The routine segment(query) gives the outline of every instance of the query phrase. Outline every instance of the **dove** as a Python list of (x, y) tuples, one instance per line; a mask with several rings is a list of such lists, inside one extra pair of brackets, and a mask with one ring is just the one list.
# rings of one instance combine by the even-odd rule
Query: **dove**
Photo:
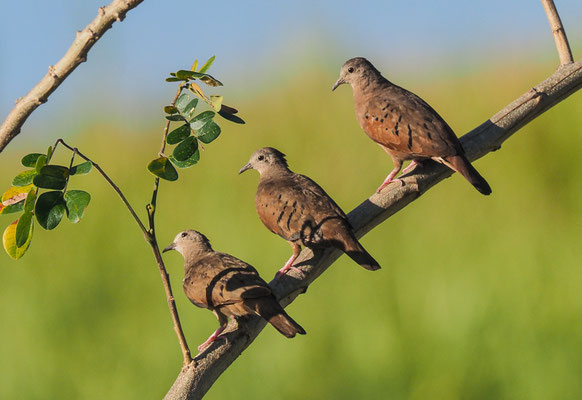
[(452, 129), (436, 111), (422, 99), (413, 93), (390, 82), (365, 58), (357, 57), (346, 61), (341, 68), (340, 77), (332, 87), (332, 91), (342, 84), (350, 84), (353, 90), (356, 117), (361, 127), (367, 135), (390, 155), (395, 166), (377, 191), (378, 193), (391, 182), (400, 180), (395, 178), (405, 160), (412, 160), (409, 166), (404, 169), (402, 173), (407, 173), (424, 160), (431, 159), (440, 163), (459, 173), (481, 193), (488, 196), (492, 191), (488, 183), (471, 164), (466, 157), (462, 146)]
[(338, 248), (364, 268), (370, 270), (378, 270), (381, 266), (363, 247), (357, 240), (344, 212), (319, 185), (306, 176), (292, 172), (289, 168), (284, 154), (270, 146), (254, 151), (247, 164), (240, 169), (239, 174), (250, 169), (255, 169), (261, 174), (255, 199), (256, 210), (263, 224), (272, 232), (280, 236), (290, 244), (293, 250), (293, 254), (277, 274), (278, 279), (289, 270), (300, 253), (302, 245), (311, 248)]
[(207, 237), (195, 230), (186, 230), (177, 234), (173, 242), (163, 250), (164, 253), (171, 250), (177, 250), (184, 258), (184, 271), (183, 288), (187, 297), (194, 305), (211, 310), (216, 316), (221, 326), (204, 342), (198, 347), (199, 353), (216, 340), (228, 325), (229, 319), (243, 318), (254, 315), (262, 317), (286, 337), (291, 338), (298, 334), (306, 334), (305, 330), (286, 313), (274, 296), (269, 286), (259, 275), (254, 267), (235, 257), (225, 253), (214, 251)]

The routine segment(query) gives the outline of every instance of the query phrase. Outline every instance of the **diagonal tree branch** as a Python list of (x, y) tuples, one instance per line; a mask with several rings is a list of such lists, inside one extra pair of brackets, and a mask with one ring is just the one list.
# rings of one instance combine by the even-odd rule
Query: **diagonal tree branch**
[(78, 65), (86, 60), (88, 52), (92, 47), (112, 25), (116, 21), (122, 21), (128, 11), (140, 4), (144, 0), (115, 0), (107, 6), (99, 8), (98, 16), (81, 31), (77, 32), (74, 42), (65, 54), (54, 66), (50, 66), (48, 72), (34, 88), (25, 96), (17, 101), (15, 106), (6, 118), (0, 127), (0, 153), (13, 138), (19, 134), (22, 126), (31, 113), (39, 106), (47, 101), (49, 97)]
[(541, 0), (542, 4), (547, 15), (559, 56), (561, 65), (573, 63), (573, 56), (569, 45), (568, 40), (559, 15), (556, 8), (553, 0)]
[[(469, 159), (474, 160), (500, 148), (502, 143), (522, 127), (582, 87), (582, 61), (561, 66), (556, 72), (460, 139)], [(201, 399), (217, 379), (228, 367), (253, 341), (265, 326), (265, 321), (257, 317), (241, 323), (231, 329), (226, 335), (228, 342), (216, 342), (186, 366), (182, 370), (165, 398), (170, 399)], [(397, 182), (390, 185), (379, 194), (374, 194), (349, 213), (348, 217), (359, 238), (422, 195), (433, 186), (451, 175), (452, 170), (432, 162), (425, 162), (421, 167), (417, 167), (403, 178), (403, 185)], [(284, 307), (289, 304), (300, 294), (342, 254), (337, 249), (314, 253), (307, 249), (301, 253), (295, 265), (301, 267), (306, 276), (303, 280), (292, 270), (280, 280), (274, 280), (269, 283)]]

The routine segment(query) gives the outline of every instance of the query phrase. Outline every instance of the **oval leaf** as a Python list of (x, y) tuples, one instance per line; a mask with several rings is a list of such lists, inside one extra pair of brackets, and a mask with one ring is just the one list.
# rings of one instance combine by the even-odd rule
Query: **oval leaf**
[(39, 174), (34, 177), (33, 181), (34, 185), (39, 188), (48, 189), (61, 190), (65, 188), (67, 180), (62, 178), (46, 175), (41, 175)]
[(223, 86), (223, 84), (219, 81), (213, 77), (207, 74), (203, 74), (205, 75), (199, 78), (202, 82), (203, 82), (209, 86), (215, 87), (218, 86)]
[(32, 153), (23, 157), (21, 161), (22, 165), (26, 167), (35, 167), (37, 161), (39, 157), (43, 156), (47, 157), (43, 154), (39, 153)]
[(4, 205), (7, 205), (18, 202), (25, 199), (26, 195), (33, 187), (33, 185), (28, 185), (23, 187), (14, 187), (14, 186), (9, 189), (2, 195), (1, 200)]
[(92, 167), (92, 163), (89, 161), (82, 163), (75, 166), (70, 169), (70, 175), (83, 175), (87, 174), (91, 171)]
[(34, 170), (28, 170), (23, 172), (19, 174), (13, 179), (12, 184), (14, 186), (25, 186), (30, 185), (33, 181), (34, 177), (37, 175), (37, 171), (33, 169)]
[(167, 157), (159, 157), (149, 163), (147, 168), (151, 173), (160, 178), (170, 181), (174, 181), (178, 179), (178, 174), (176, 170)]
[(191, 101), (192, 97), (189, 92), (185, 92), (180, 95), (176, 101), (175, 106), (178, 111), (181, 112), (187, 104)]
[(31, 242), (34, 225), (32, 222), (30, 225), (30, 230), (27, 241), (19, 248), (16, 244), (16, 232), (17, 228), (18, 220), (16, 220), (8, 226), (4, 232), (3, 237), (3, 242), (4, 248), (8, 255), (12, 258), (16, 260), (22, 257), (25, 253), (29, 247)]
[(223, 96), (217, 95), (211, 95), (210, 98), (211, 107), (216, 111), (219, 112), (221, 108), (223, 99)]
[(42, 175), (54, 177), (59, 178), (66, 179), (68, 178), (70, 173), (69, 168), (68, 168), (64, 166), (54, 165), (47, 165), (43, 167), (42, 167), (39, 173)]
[(197, 149), (192, 156), (188, 159), (184, 161), (179, 161), (177, 160), (172, 156), (169, 157), (170, 160), (176, 167), (181, 168), (186, 168), (190, 167), (194, 165), (199, 161), (200, 157), (200, 153), (199, 149)]
[(25, 212), (19, 219), (17, 225), (15, 235), (16, 247), (22, 247), (28, 240), (29, 236), (31, 233), (32, 218), (33, 216), (32, 212)]
[(24, 200), (20, 201), (20, 202), (6, 206), (2, 204), (0, 204), (0, 214), (5, 215), (3, 214), (7, 214), (19, 212), (23, 211), (25, 202)]
[(163, 108), (164, 112), (168, 114), (175, 114), (179, 111), (178, 110), (175, 106), (168, 105)]
[(43, 155), (42, 156), (38, 158), (36, 163), (35, 165), (35, 169), (38, 173), (47, 163), (47, 156)]
[(69, 190), (64, 195), (64, 199), (66, 204), (68, 217), (71, 222), (75, 223), (79, 222), (82, 218), (85, 210), (89, 204), (91, 198), (90, 194), (84, 191), (80, 190)]
[(209, 58), (207, 62), (202, 66), (198, 72), (201, 73), (205, 73), (210, 67), (213, 63), (216, 57), (213, 54), (213, 56)]
[(28, 192), (24, 205), (24, 211), (27, 212), (31, 212), (34, 208), (36, 198), (37, 190), (38, 189), (33, 188)]
[(221, 132), (221, 127), (213, 121), (211, 121), (206, 124), (197, 132), (197, 136), (200, 141), (206, 144), (210, 143), (214, 140), (219, 136)]
[(176, 115), (168, 115), (165, 117), (167, 120), (176, 122), (177, 121), (187, 121), (184, 117), (178, 114), (174, 114)]
[(169, 77), (164, 80), (167, 82), (174, 82), (183, 81), (187, 79), (181, 79), (173, 77)]
[(192, 157), (196, 151), (198, 147), (197, 139), (193, 136), (189, 136), (176, 147), (173, 152), (173, 156), (175, 160), (180, 161), (185, 161)]
[(191, 120), (190, 121), (190, 126), (194, 131), (198, 130), (207, 123), (214, 117), (215, 113), (212, 111), (205, 111), (197, 115)]
[(223, 118), (235, 123), (241, 124), (245, 124), (245, 121), (241, 118), (231, 113), (227, 112), (224, 111), (225, 106), (223, 104), (221, 110), (217, 113)]
[(185, 124), (169, 133), (166, 139), (166, 142), (171, 145), (173, 145), (179, 143), (185, 139), (189, 136), (191, 132), (189, 124)]
[(43, 228), (49, 230), (54, 229), (60, 222), (66, 211), (66, 205), (61, 191), (52, 191), (44, 193), (39, 196), (35, 206), (35, 211), (36, 219)]

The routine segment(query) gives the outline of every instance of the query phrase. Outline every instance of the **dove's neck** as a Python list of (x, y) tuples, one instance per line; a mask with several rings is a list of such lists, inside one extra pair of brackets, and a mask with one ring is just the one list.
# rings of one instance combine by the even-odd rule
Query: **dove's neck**
[(261, 175), (261, 180), (266, 180), (271, 179), (275, 177), (285, 176), (293, 174), (293, 173), (286, 165), (280, 164), (275, 164), (273, 165), (272, 165), (268, 168), (262, 171), (260, 171)]
[(182, 253), (184, 260), (184, 269), (186, 273), (190, 267), (209, 254), (213, 252), (212, 247), (204, 248), (196, 247), (198, 248), (191, 248), (185, 249)]

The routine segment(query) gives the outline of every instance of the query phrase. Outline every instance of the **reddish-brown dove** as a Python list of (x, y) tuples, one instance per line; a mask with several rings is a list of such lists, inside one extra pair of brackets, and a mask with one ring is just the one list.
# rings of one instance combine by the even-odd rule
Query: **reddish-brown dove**
[(276, 149), (268, 147), (255, 151), (247, 164), (240, 169), (239, 174), (249, 169), (254, 169), (261, 173), (255, 200), (256, 209), (261, 220), (269, 230), (287, 240), (293, 249), (293, 254), (282, 269), (277, 274), (277, 278), (286, 273), (300, 253), (301, 247), (318, 248), (334, 247), (342, 251), (364, 268), (370, 270), (378, 270), (380, 266), (357, 240), (344, 212), (317, 183), (305, 176), (292, 172), (288, 167), (285, 155)]
[(199, 352), (216, 340), (226, 327), (230, 318), (242, 318), (254, 315), (260, 316), (266, 320), (285, 336), (291, 338), (298, 334), (305, 334), (305, 330), (287, 314), (275, 298), (269, 286), (259, 275), (255, 268), (241, 260), (228, 254), (214, 251), (206, 237), (202, 234), (194, 230), (186, 230), (177, 235), (172, 243), (162, 251), (177, 250), (184, 258), (184, 273), (183, 288), (187, 297), (194, 305), (211, 310), (219, 320), (220, 326), (207, 340), (198, 347)]
[(431, 159), (443, 164), (462, 175), (482, 194), (488, 195), (492, 192), (489, 185), (467, 159), (460, 143), (453, 131), (434, 109), (418, 96), (388, 81), (367, 59), (359, 57), (346, 61), (342, 67), (339, 78), (332, 88), (334, 91), (340, 84), (349, 83), (353, 90), (356, 116), (361, 127), (370, 138), (381, 146), (392, 157), (394, 168), (383, 183), (376, 191), (379, 192), (394, 179), (402, 167), (403, 161), (412, 160), (412, 163), (402, 171), (407, 172), (424, 159)]

